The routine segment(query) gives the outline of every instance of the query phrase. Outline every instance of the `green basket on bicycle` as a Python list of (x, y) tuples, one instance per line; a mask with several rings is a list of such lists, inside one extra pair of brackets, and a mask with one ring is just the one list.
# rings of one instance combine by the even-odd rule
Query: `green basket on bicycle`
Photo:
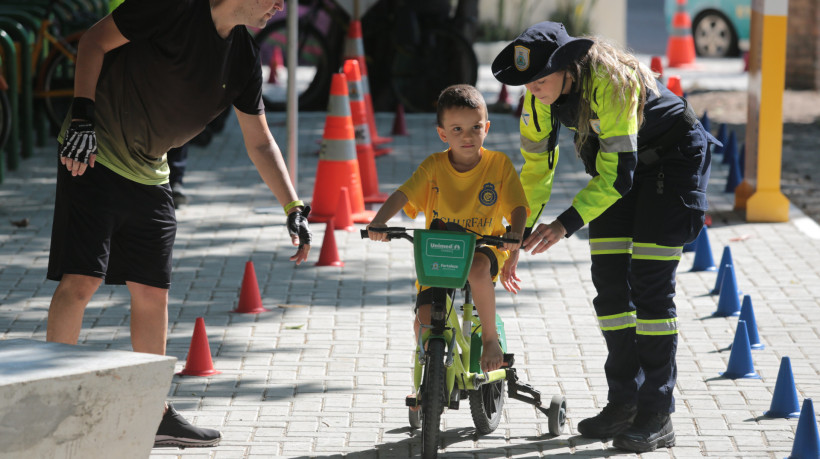
[(460, 232), (418, 229), (414, 231), (414, 251), (416, 272), (419, 284), (430, 287), (453, 288), (462, 288), (465, 284), (472, 264), (476, 240), (475, 234)]

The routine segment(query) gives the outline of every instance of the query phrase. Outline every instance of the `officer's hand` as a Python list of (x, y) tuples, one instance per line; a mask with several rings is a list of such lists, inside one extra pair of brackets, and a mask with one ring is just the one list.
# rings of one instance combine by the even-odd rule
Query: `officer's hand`
[(516, 269), (520, 251), (518, 250), (512, 250), (509, 257), (505, 262), (501, 271), (501, 282), (503, 287), (510, 292), (516, 294), (521, 290), (520, 283), (521, 279), (517, 276)]
[(387, 233), (383, 232), (376, 232), (369, 230), (372, 228), (385, 228), (388, 226), (384, 223), (372, 221), (367, 227), (368, 233), (369, 238), (374, 241), (388, 241)]
[(560, 221), (556, 220), (547, 225), (543, 224), (539, 224), (538, 226), (524, 242), (522, 249), (526, 251), (531, 251), (532, 254), (542, 253), (566, 236), (566, 230)]
[(287, 228), (292, 240), (292, 244), (298, 247), (297, 253), (289, 258), (291, 261), (295, 261), (297, 265), (306, 260), (310, 250), (310, 246), (312, 242), (312, 234), (308, 226), (308, 222), (307, 218), (310, 212), (310, 206), (305, 206), (302, 211), (297, 207), (288, 214), (287, 221)]
[(82, 175), (89, 165), (93, 167), (96, 159), (97, 141), (93, 123), (85, 120), (73, 120), (65, 133), (63, 143), (59, 148), (60, 159), (62, 164), (71, 172), (73, 176)]

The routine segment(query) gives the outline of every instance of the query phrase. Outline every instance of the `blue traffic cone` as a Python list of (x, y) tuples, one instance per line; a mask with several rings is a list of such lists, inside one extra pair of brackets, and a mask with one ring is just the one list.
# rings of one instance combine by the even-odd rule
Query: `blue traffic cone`
[[(734, 142), (730, 142), (730, 148), (724, 156), (724, 159), (731, 157), (729, 160), (729, 171), (725, 187), (724, 192), (729, 193), (733, 193), (742, 180), (743, 179), (738, 155), (735, 153), (729, 153), (732, 149), (736, 148)], [(734, 138), (734, 133), (732, 133), (732, 138)]]
[(791, 454), (787, 459), (816, 459), (820, 458), (820, 436), (814, 411), (812, 399), (806, 398), (804, 400), (797, 427), (795, 434), (795, 438)]
[(737, 293), (737, 282), (734, 272), (733, 265), (726, 265), (722, 282), (720, 295), (718, 301), (717, 309), (712, 316), (721, 317), (726, 317), (740, 314), (740, 306), (739, 296)]
[(705, 109), (703, 115), (700, 120), (700, 121), (703, 127), (707, 132), (711, 133), (710, 119), (709, 118), (706, 110)]
[(716, 270), (709, 240), (707, 228), (704, 226), (695, 241), (695, 256), (691, 270), (691, 272), (704, 271), (712, 271)]
[(715, 145), (713, 152), (716, 155), (723, 154), (725, 147), (727, 143), (727, 127), (725, 123), (721, 123), (719, 126), (717, 135), (716, 136), (717, 140), (723, 145)]
[(743, 298), (740, 310), (739, 320), (745, 321), (746, 322), (750, 345), (751, 348), (757, 350), (766, 348), (760, 341), (750, 295), (745, 295)]
[(722, 164), (730, 165), (737, 156), (737, 146), (735, 132), (731, 130), (728, 135), (728, 141), (724, 144)]
[(781, 363), (774, 390), (770, 409), (764, 413), (765, 416), (775, 418), (795, 418), (800, 416), (798, 399), (789, 357), (785, 356), (781, 358)]
[(730, 248), (727, 244), (724, 248), (721, 258), (714, 288), (710, 293), (711, 294), (715, 295), (720, 293), (723, 278), (722, 277), (725, 272), (726, 265), (733, 265), (733, 261)]
[(754, 368), (748, 336), (746, 328), (746, 323), (743, 321), (738, 321), (736, 333), (733, 343), (726, 372), (721, 373), (722, 376), (731, 379), (745, 378), (752, 379), (760, 379)]

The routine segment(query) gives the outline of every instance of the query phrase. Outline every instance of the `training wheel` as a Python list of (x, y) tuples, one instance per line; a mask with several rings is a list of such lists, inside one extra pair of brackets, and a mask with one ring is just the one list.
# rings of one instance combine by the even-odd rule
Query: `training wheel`
[(566, 398), (562, 395), (554, 395), (551, 400), (548, 417), (548, 425), (550, 434), (556, 436), (562, 435), (566, 422), (566, 411), (567, 407), (566, 402)]

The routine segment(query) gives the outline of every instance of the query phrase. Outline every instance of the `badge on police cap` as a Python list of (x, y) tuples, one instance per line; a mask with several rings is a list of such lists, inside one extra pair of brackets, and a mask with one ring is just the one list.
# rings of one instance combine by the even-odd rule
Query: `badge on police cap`
[(530, 49), (524, 46), (517, 45), (515, 48), (515, 56), (514, 58), (515, 66), (519, 71), (523, 71), (527, 70), (530, 64)]

